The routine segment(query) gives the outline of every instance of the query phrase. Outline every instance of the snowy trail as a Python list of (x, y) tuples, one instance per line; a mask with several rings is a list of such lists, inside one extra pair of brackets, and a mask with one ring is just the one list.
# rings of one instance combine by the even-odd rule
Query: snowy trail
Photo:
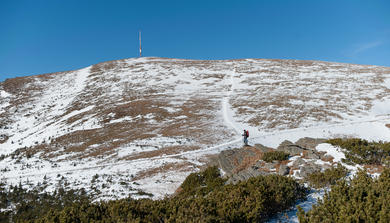
[(235, 86), (234, 81), (235, 68), (233, 68), (233, 70), (230, 76), (230, 81), (231, 87), (226, 96), (223, 98), (222, 103), (222, 107), (223, 117), (226, 124), (227, 122), (227, 125), (235, 130), (236, 135), (239, 135), (241, 131), (234, 123), (230, 120), (228, 112), (229, 110), (229, 98), (230, 96), (234, 91)]

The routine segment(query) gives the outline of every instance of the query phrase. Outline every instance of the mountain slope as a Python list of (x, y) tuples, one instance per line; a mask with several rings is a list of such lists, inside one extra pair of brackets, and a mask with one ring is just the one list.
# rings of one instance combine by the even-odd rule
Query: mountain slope
[[(196, 171), (198, 167), (206, 162), (207, 156), (229, 147), (241, 145), (239, 137), (242, 129), (250, 129), (252, 143), (261, 143), (267, 146), (275, 147), (285, 139), (293, 141), (305, 136), (318, 137), (331, 137), (337, 135), (353, 135), (376, 140), (389, 140), (390, 130), (384, 125), (389, 122), (390, 84), (390, 68), (384, 67), (311, 61), (254, 59), (219, 61), (205, 61), (153, 58), (137, 58), (101, 63), (79, 70), (12, 79), (0, 83), (0, 111), (1, 123), (0, 154), (9, 155), (0, 162), (3, 179), (13, 183), (43, 181), (44, 175), (49, 183), (47, 191), (63, 184), (57, 178), (64, 175), (69, 187), (95, 187), (108, 199), (126, 196), (140, 188), (154, 194), (157, 198), (174, 191), (189, 172)], [(104, 185), (112, 177), (116, 183), (111, 184), (109, 189)], [(131, 187), (127, 184), (119, 182), (132, 182)]]

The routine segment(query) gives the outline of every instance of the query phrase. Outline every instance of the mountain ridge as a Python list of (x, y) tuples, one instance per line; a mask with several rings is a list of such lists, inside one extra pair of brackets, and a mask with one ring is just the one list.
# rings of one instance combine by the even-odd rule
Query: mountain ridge
[[(390, 68), (368, 65), (345, 64), (332, 62), (266, 59), (219, 60), (211, 61), (159, 58), (134, 58), (104, 62), (77, 70), (10, 79), (0, 83), (0, 107), (1, 125), (0, 154), (8, 156), (0, 162), (2, 169), (13, 164), (13, 170), (5, 172), (3, 176), (13, 182), (29, 177), (39, 182), (46, 173), (54, 180), (56, 174), (69, 172), (69, 181), (80, 181), (76, 187), (86, 187), (91, 185), (88, 179), (95, 175), (97, 171), (108, 176), (113, 175), (125, 175), (128, 182), (139, 182), (132, 187), (143, 189), (160, 197), (175, 190), (188, 173), (196, 171), (207, 161), (207, 157), (219, 151), (240, 145), (239, 129), (250, 129), (252, 143), (260, 143), (274, 148), (285, 139), (294, 141), (305, 136), (319, 138), (340, 135), (367, 135), (379, 140), (388, 140), (385, 135), (389, 132), (385, 124), (389, 123), (386, 106), (390, 100), (389, 93)], [(119, 193), (112, 193), (101, 188), (102, 193), (122, 197)], [(353, 125), (352, 131), (344, 129)], [(78, 174), (86, 180), (79, 180)], [(53, 185), (47, 189), (53, 190)]]

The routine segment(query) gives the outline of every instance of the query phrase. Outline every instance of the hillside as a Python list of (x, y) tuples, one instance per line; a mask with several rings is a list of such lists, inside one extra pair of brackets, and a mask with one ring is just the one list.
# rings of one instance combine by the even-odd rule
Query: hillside
[(313, 61), (255, 59), (219, 61), (206, 61), (154, 58), (136, 58), (101, 63), (79, 70), (10, 79), (0, 83), (0, 157), (1, 180), (9, 185), (21, 184), (25, 187), (32, 187), (32, 182), (46, 184), (44, 191), (52, 191), (60, 186), (66, 189), (88, 188), (102, 199), (126, 198), (130, 192), (136, 197), (146, 197), (140, 190), (153, 194), (153, 200), (175, 191), (189, 173), (196, 171), (208, 161), (208, 157), (224, 150), (241, 146), (241, 130), (250, 129), (250, 144), (258, 143), (275, 148), (284, 140), (296, 141), (303, 137), (328, 138), (340, 136), (352, 136), (375, 140), (390, 141), (390, 129), (385, 125), (390, 123), (390, 68), (374, 66)]

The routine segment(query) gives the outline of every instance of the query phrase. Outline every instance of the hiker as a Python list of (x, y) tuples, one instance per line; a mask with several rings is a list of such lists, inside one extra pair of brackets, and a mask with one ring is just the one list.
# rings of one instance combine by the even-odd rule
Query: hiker
[(244, 143), (247, 147), (248, 145), (248, 139), (247, 139), (249, 136), (249, 131), (244, 130), (244, 133), (242, 134)]

